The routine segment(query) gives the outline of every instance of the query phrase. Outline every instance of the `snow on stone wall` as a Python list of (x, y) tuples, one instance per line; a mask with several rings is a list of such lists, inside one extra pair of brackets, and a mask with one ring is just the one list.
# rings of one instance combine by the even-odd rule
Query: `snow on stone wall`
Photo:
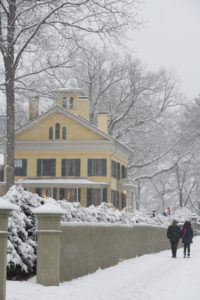
[[(5, 200), (17, 205), (20, 209), (13, 211), (8, 223), (9, 237), (7, 254), (8, 278), (21, 278), (30, 276), (36, 273), (36, 258), (37, 260), (36, 251), (37, 247), (36, 240), (36, 218), (33, 213), (33, 209), (45, 204), (52, 204), (60, 208), (64, 209), (65, 213), (62, 218), (62, 222), (70, 222), (77, 223), (84, 222), (91, 223), (124, 224), (131, 225), (137, 223), (156, 225), (163, 225), (167, 226), (177, 216), (165, 217), (161, 215), (156, 215), (156, 217), (151, 217), (145, 212), (139, 212), (129, 213), (124, 210), (120, 211), (112, 208), (111, 204), (103, 203), (97, 207), (91, 206), (87, 208), (81, 207), (80, 203), (75, 202), (70, 203), (65, 200), (61, 200), (57, 201), (51, 198), (44, 199), (33, 193), (26, 191), (20, 186), (13, 186), (3, 198)], [(182, 221), (184, 217), (179, 210), (178, 213), (178, 218)], [(188, 218), (191, 212), (187, 211), (186, 217)]]

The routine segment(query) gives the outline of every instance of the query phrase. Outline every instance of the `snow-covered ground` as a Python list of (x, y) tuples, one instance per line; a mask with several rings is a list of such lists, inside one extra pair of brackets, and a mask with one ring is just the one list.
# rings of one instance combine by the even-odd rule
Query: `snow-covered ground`
[(196, 237), (191, 247), (191, 259), (183, 259), (183, 249), (178, 249), (178, 259), (171, 259), (171, 251), (164, 251), (156, 254), (146, 255), (122, 262), (116, 266), (104, 270), (100, 270), (93, 274), (69, 282), (63, 283), (58, 287), (46, 287), (36, 284), (34, 278), (26, 282), (21, 282), (7, 281), (7, 300), (60, 300), (148, 300), (200, 300), (199, 280), (200, 274), (200, 237)]

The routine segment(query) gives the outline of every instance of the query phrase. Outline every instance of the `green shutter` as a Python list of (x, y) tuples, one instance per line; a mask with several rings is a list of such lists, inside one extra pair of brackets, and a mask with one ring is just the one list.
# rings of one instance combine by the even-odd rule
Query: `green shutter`
[(114, 167), (115, 165), (114, 170), (114, 174), (115, 172), (114, 177), (117, 178), (117, 162), (114, 162)]
[(57, 200), (57, 188), (53, 188), (53, 199)]
[(27, 176), (27, 161), (28, 160), (24, 159), (22, 161), (22, 176)]
[(120, 179), (120, 163), (117, 163), (117, 179)]
[(75, 162), (75, 176), (80, 176), (80, 159), (76, 159)]
[(37, 159), (37, 176), (41, 176), (41, 159)]
[(119, 192), (117, 190), (117, 208), (119, 208)]
[(56, 160), (54, 159), (52, 159), (52, 171), (51, 176), (55, 176), (56, 162)]
[(41, 188), (36, 188), (35, 191), (41, 198)]
[(125, 178), (125, 168), (123, 164), (121, 168), (122, 174), (122, 178)]
[(107, 188), (104, 188), (103, 191), (103, 202), (107, 202)]
[(115, 191), (111, 190), (111, 203), (114, 204), (114, 192)]
[(107, 170), (107, 160), (106, 159), (102, 159), (102, 176), (106, 176)]
[(88, 159), (88, 176), (92, 176), (92, 159)]
[(81, 188), (78, 188), (78, 201), (81, 202)]
[(61, 188), (60, 191), (60, 200), (63, 200), (65, 197), (65, 189)]
[(114, 161), (112, 159), (111, 168), (111, 176), (114, 177)]
[(91, 204), (92, 206), (92, 190), (93, 189), (89, 188), (87, 190), (87, 206), (88, 208)]
[(62, 159), (62, 176), (66, 176), (66, 159)]

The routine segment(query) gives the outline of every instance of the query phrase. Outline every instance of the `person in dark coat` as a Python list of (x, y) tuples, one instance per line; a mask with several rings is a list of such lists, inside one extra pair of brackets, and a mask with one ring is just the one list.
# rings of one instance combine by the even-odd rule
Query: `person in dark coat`
[(181, 230), (179, 226), (177, 225), (177, 221), (175, 220), (173, 220), (172, 225), (169, 226), (167, 232), (167, 237), (169, 238), (171, 245), (172, 254), (172, 258), (176, 258), (176, 254), (179, 240), (181, 237)]
[(187, 251), (187, 256), (189, 259), (190, 255), (190, 244), (192, 243), (193, 235), (193, 230), (191, 226), (191, 223), (188, 221), (187, 220), (184, 224), (183, 228), (182, 229), (182, 241), (184, 245), (184, 258), (186, 258), (186, 253)]

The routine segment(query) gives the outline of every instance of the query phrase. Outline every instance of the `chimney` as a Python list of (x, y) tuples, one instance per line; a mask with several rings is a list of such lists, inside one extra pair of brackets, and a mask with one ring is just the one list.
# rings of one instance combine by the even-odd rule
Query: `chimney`
[(106, 133), (107, 133), (108, 125), (107, 127), (108, 118), (108, 114), (106, 113), (99, 113), (97, 116), (98, 125), (98, 129), (99, 129), (105, 132)]
[(37, 96), (30, 98), (29, 101), (29, 120), (31, 120), (36, 117), (38, 116), (39, 101), (39, 97)]

